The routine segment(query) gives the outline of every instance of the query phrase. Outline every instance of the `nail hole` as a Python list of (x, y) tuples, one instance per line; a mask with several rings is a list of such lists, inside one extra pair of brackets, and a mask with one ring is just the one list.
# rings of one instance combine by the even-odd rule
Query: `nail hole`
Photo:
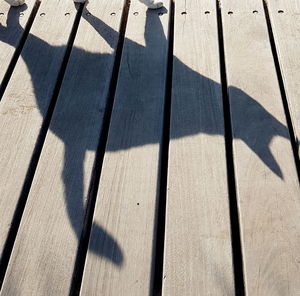
[(139, 205), (139, 203), (136, 204)]
[(90, 16), (92, 14), (89, 12), (85, 14), (87, 15), (85, 16)]
[(228, 15), (232, 15), (233, 13), (234, 12), (230, 11), (229, 10)]
[(284, 13), (284, 11), (282, 10), (278, 10), (278, 13)]
[(136, 16), (140, 13), (137, 12), (132, 13), (135, 15), (133, 16)]
[(182, 15), (187, 15), (187, 11), (186, 13), (185, 11), (180, 14)]
[(114, 16), (117, 14), (114, 12), (113, 12), (109, 15)]
[(70, 16), (70, 13), (66, 12), (68, 13), (65, 13), (65, 16)]
[(255, 10), (254, 9), (253, 14), (257, 14), (258, 12), (259, 11)]
[(45, 13), (40, 13), (41, 18), (42, 17), (45, 16)]
[(210, 14), (210, 11), (205, 11), (205, 14)]

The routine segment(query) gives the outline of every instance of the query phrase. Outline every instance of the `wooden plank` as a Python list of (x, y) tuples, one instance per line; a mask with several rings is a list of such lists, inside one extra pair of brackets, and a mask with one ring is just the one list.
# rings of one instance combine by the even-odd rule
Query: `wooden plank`
[[(168, 44), (167, 43), (169, 12), (159, 17), (159, 13), (167, 10), (154, 11), (148, 10), (144, 5), (136, 1), (131, 4), (125, 39), (120, 71), (108, 140), (102, 170), (92, 231), (89, 245), (91, 249), (98, 249), (107, 256), (100, 257), (90, 251), (87, 258), (82, 287), (81, 295), (150, 295), (152, 291), (155, 236), (156, 232), (155, 221), (159, 188), (160, 147), (162, 139), (162, 131)], [(164, 1), (164, 5), (169, 9), (169, 1)], [(99, 231), (100, 224), (107, 232)], [(116, 242), (112, 244), (111, 237), (115, 238)]]
[(300, 32), (299, 28), (300, 22), (300, 8), (299, 1), (293, 0), (283, 0), (273, 1), (269, 0), (268, 3), (270, 17), (273, 29), (274, 37), (279, 58), (280, 67), (282, 72), (285, 88), (287, 98), (293, 126), (298, 146), (298, 155), (300, 158), (300, 103), (299, 99), (300, 95), (300, 75), (299, 71), (300, 67), (300, 62), (299, 58), (300, 52)]
[(234, 295), (234, 286), (231, 245), (228, 190), (227, 183), (222, 92), (220, 81), (220, 73), (216, 8), (215, 1), (186, 1), (176, 1), (175, 16), (172, 97), (168, 182), (166, 228), (165, 250), (163, 280), (163, 295)]
[[(28, 199), (3, 286), (1, 295), (13, 295), (12, 290), (22, 291), (22, 295), (68, 295), (70, 288), (79, 242), (83, 226), (86, 202), (88, 196), (89, 186), (105, 108), (118, 38), (117, 31), (120, 25), (123, 6), (123, 1), (118, 0), (110, 1), (103, 0), (89, 4), (90, 16), (86, 9), (83, 13), (86, 19), (81, 21), (78, 30), (57, 103), (47, 135)], [(75, 5), (71, 2), (59, 1), (71, 9)], [(107, 31), (108, 26), (116, 30), (114, 35)], [(94, 249), (95, 253), (101, 257), (101, 253)], [(109, 26), (104, 25), (101, 20), (105, 21)], [(103, 41), (103, 35), (108, 38)], [(61, 13), (65, 13), (64, 8)]]
[(2, 83), (2, 82), (14, 54), (15, 50), (18, 46), (23, 35), (25, 27), (28, 21), (32, 11), (35, 5), (36, 0), (28, 0), (24, 6), (11, 8), (9, 4), (3, 1), (0, 1), (0, 66), (0, 88)]
[(231, 0), (222, 2), (222, 14), (224, 26), (224, 33), (225, 55), (227, 71), (232, 122), (234, 158), (241, 226), (246, 290), (247, 295), (298, 295), (300, 291), (300, 256), (299, 252), (300, 236), (300, 214), (299, 185), (287, 125), (270, 45), (263, 5), (261, 0)]
[[(77, 252), (78, 244), (82, 229), (85, 210), (95, 153), (99, 139), (105, 105), (114, 62), (114, 53), (118, 40), (118, 33), (106, 35), (108, 42), (104, 42), (101, 33), (106, 34), (106, 28), (99, 19), (103, 20), (117, 31), (120, 25), (123, 1), (116, 0), (111, 2), (104, 1), (91, 3), (89, 7), (91, 15), (87, 16), (87, 11), (83, 11), (90, 23), (84, 20), (80, 24), (57, 104), (45, 142), (16, 241), (4, 283), (1, 295), (12, 295), (13, 288), (22, 291), (22, 295), (67, 295), (69, 291)], [(70, 12), (73, 2), (61, 2), (67, 3)], [(63, 8), (62, 15), (66, 14)], [(110, 14), (115, 11), (115, 15)]]
[[(1, 172), (0, 179), (0, 215), (1, 219), (0, 230), (0, 259), (3, 254), (4, 246), (14, 216), (15, 210), (23, 190), (39, 133), (50, 103), (69, 37), (75, 19), (76, 11), (72, 3), (66, 4), (62, 2), (44, 1), (41, 6), (30, 33), (25, 44), (20, 58), (17, 63), (13, 74), (0, 104), (0, 168)], [(64, 16), (67, 11), (70, 15)], [(48, 33), (51, 27), (51, 34)]]

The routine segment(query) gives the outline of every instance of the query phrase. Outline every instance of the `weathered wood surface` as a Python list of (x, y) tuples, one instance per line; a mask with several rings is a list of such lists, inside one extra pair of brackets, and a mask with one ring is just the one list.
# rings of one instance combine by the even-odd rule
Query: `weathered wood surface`
[(0, 87), (7, 71), (10, 63), (15, 52), (15, 50), (18, 46), (23, 35), (24, 30), (29, 19), (35, 4), (36, 0), (28, 0), (24, 6), (16, 8), (10, 8), (9, 4), (3, 1), (0, 1), (0, 66)]
[(163, 295), (234, 295), (234, 289), (229, 212), (229, 197), (227, 182), (222, 95), (219, 59), (218, 33), (215, 1), (176, 1), (175, 16), (174, 41), (173, 76), (169, 159), (165, 250), (163, 280)]
[[(90, 248), (96, 248), (105, 253), (107, 258), (99, 256), (91, 252), (88, 253), (84, 275), (81, 295), (152, 295), (154, 253), (155, 239), (155, 221), (159, 191), (160, 149), (162, 138), (163, 114), (168, 47), (167, 38), (170, 13), (166, 13), (166, 7), (169, 11), (169, 1), (164, 1), (165, 7), (158, 11), (151, 11), (136, 0), (131, 4), (128, 20), (118, 82), (106, 150), (101, 175), (93, 226), (90, 241)], [(116, 239), (118, 248), (112, 245), (108, 234)], [(108, 233), (98, 231), (97, 225), (101, 225)], [(163, 16), (158, 14), (164, 12)]]
[[(84, 9), (64, 78), (59, 74), (64, 58), (77, 11), (72, 1), (43, 0), (0, 103), (0, 267), (5, 267), (10, 251), (8, 245), (3, 258), (3, 249), (9, 233), (15, 233), (20, 215), (19, 201), (27, 201), (7, 270), (0, 270), (0, 286), (5, 271), (5, 276), (0, 295), (69, 295), (72, 282), (79, 279), (83, 270), (83, 281), (76, 286), (81, 295), (151, 295), (153, 291), (154, 264), (162, 274), (162, 295), (234, 295), (234, 284), (241, 286), (239, 274), (233, 279), (226, 163), (216, 7), (215, 1), (194, 1), (175, 0), (175, 31), (173, 65), (173, 76), (167, 76), (169, 22), (173, 20), (170, 14), (170, 1), (165, 1), (165, 8), (155, 11), (148, 10), (138, 1), (131, 2), (120, 69), (114, 67), (120, 56), (116, 54), (124, 0), (92, 1)], [(234, 166), (241, 233), (246, 295), (300, 295), (300, 234), (300, 199), (299, 184), (267, 27), (262, 0), (221, 0), (221, 9), (224, 35), (225, 59), (232, 124)], [(268, 0), (269, 11), (294, 130), (299, 141), (298, 33), (299, 4), (294, 0)], [(27, 7), (11, 8), (0, 0), (0, 84), (21, 40), (35, 1), (27, 0)], [(165, 249), (159, 243), (160, 256), (164, 255), (163, 265), (156, 258), (157, 220), (161, 177), (163, 122), (166, 86), (172, 77), (171, 127), (168, 171)], [(97, 197), (95, 212), (88, 217), (93, 221), (87, 255), (84, 249), (78, 250), (84, 229), (87, 203), (92, 191)], [(46, 120), (57, 81), (62, 83), (51, 121)], [(111, 81), (117, 84), (111, 121), (104, 114), (115, 88)], [(94, 157), (100, 140), (101, 153), (105, 150), (104, 161)], [(101, 171), (99, 188), (95, 188), (94, 176)], [(108, 128), (108, 140), (105, 148), (103, 128)], [(31, 185), (36, 163), (37, 168)]]
[(222, 2), (222, 12), (224, 28), (225, 59), (226, 63), (234, 142), (234, 158), (238, 200), (240, 212), (246, 291), (247, 295), (296, 295), (300, 293), (300, 279), (299, 275), (300, 259), (299, 249), (300, 239), (300, 197), (299, 186), (287, 125), (270, 45), (263, 5), (261, 0), (251, 0), (245, 1), (235, 0), (227, 1)]
[[(114, 60), (114, 53), (118, 40), (118, 34), (108, 36), (105, 41), (101, 35), (106, 33), (106, 29), (100, 19), (118, 31), (123, 7), (123, 1), (96, 1), (89, 5), (90, 14), (84, 10), (85, 19), (81, 20), (70, 59), (56, 106), (29, 195), (26, 207), (3, 285), (1, 295), (68, 295), (71, 283), (76, 256), (84, 220), (86, 199), (88, 198), (89, 185), (101, 128), (102, 122)], [(57, 39), (63, 44), (49, 44), (48, 49), (61, 45), (55, 51), (61, 51), (65, 45), (67, 40), (61, 37), (64, 30), (70, 27), (67, 19), (73, 16), (76, 11), (73, 3), (68, 1), (59, 1), (56, 6), (50, 1), (43, 1), (39, 12), (44, 12), (53, 22), (45, 32)], [(37, 98), (36, 95), (43, 86), (42, 82), (37, 84), (33, 94), (28, 99), (45, 101), (43, 96)], [(52, 65), (50, 61), (42, 66), (49, 71)], [(97, 250), (93, 250), (99, 256), (103, 256)], [(36, 51), (40, 56), (44, 52)], [(65, 13), (72, 14), (65, 17)], [(57, 17), (60, 13), (64, 17)], [(111, 12), (116, 12), (112, 17)]]
[(280, 1), (269, 0), (268, 5), (270, 17), (274, 35), (276, 46), (278, 53), (280, 66), (284, 82), (285, 89), (294, 130), (298, 147), (298, 156), (300, 157), (300, 100), (300, 58), (299, 60), (300, 52), (300, 29), (299, 31), (300, 23), (300, 8), (299, 1), (295, 0), (278, 0)]
[[(27, 39), (22, 52), (0, 104), (0, 165), (1, 169), (0, 180), (0, 256), (2, 257), (3, 249), (17, 205), (25, 185), (27, 174), (30, 168), (31, 161), (34, 156), (34, 151), (44, 118), (47, 112), (53, 93), (57, 78), (63, 59), (66, 46), (73, 24), (76, 13), (73, 4), (56, 1), (55, 5), (50, 1), (44, 1), (40, 7), (40, 11), (35, 20), (30, 34)], [(0, 36), (4, 43), (9, 41), (10, 31), (9, 26), (7, 31), (3, 29)], [(14, 25), (20, 35), (23, 29), (17, 26), (18, 20)], [(69, 16), (65, 16), (66, 11), (71, 12)], [(51, 27), (51, 35), (47, 29)]]

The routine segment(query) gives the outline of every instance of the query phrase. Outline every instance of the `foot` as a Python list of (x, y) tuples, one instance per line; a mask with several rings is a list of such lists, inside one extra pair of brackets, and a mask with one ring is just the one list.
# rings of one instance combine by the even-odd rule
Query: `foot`
[(4, 0), (12, 6), (19, 6), (24, 4), (25, 0)]
[(149, 8), (152, 9), (157, 9), (163, 7), (163, 3), (162, 1), (154, 0), (139, 0), (143, 3)]

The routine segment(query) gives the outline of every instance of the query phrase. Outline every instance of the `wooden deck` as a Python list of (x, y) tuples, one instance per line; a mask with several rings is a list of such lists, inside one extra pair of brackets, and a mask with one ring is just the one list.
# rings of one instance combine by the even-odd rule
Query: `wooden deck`
[(72, 1), (50, 0), (27, 0), (27, 5), (13, 9), (0, 0), (0, 296), (29, 295), (241, 295), (274, 296), (300, 295), (300, 201), (299, 178), (300, 100), (300, 6), (298, 0), (222, 0), (218, 1), (204, 0), (164, 0), (164, 8), (152, 12), (136, 0), (92, 0), (86, 5), (74, 5)]

